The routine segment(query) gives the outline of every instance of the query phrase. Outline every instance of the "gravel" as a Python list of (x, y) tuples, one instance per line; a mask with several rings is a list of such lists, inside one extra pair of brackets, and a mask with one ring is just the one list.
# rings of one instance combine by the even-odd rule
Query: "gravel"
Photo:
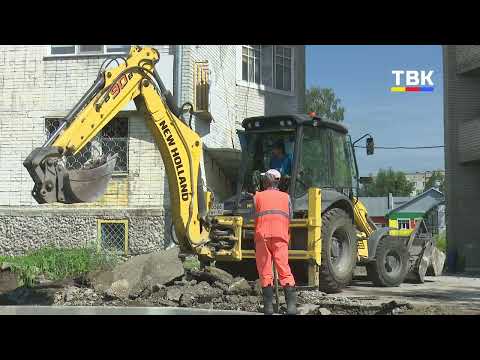
[[(154, 285), (149, 292), (144, 292), (136, 298), (111, 297), (104, 293), (97, 294), (92, 288), (71, 286), (58, 290), (54, 298), (54, 305), (75, 306), (134, 306), (187, 307), (206, 309), (229, 310), (257, 312), (263, 312), (263, 298), (256, 293), (255, 283), (249, 284), (244, 278), (235, 278), (229, 286), (222, 282), (218, 281), (213, 282), (189, 280), (188, 274), (184, 279), (176, 281), (169, 285)], [(364, 315), (387, 314), (394, 315), (401, 314), (412, 308), (410, 304), (391, 302), (379, 305), (365, 300), (353, 298), (331, 296), (317, 290), (300, 290), (298, 294), (298, 315)], [(237, 283), (242, 284), (241, 289), (238, 293), (232, 293), (232, 285)], [(283, 295), (280, 300), (280, 313), (286, 313)]]
[[(71, 279), (60, 282), (43, 281), (37, 287), (31, 288), (18, 287), (12, 289), (11, 281), (0, 296), (0, 304), (9, 305), (51, 305), (74, 306), (147, 306), (170, 307), (188, 307), (205, 309), (228, 310), (259, 312), (263, 312), (263, 299), (258, 281), (249, 282), (242, 277), (234, 277), (222, 270), (210, 267), (203, 271), (196, 270), (188, 271), (180, 278), (176, 278), (170, 282), (138, 281), (136, 291), (131, 291), (131, 285), (123, 279), (112, 282), (107, 278), (108, 287), (96, 289), (94, 283)], [(335, 296), (316, 290), (307, 290), (298, 288), (298, 315), (364, 315), (385, 314), (394, 315), (412, 312), (413, 307), (409, 303), (392, 301), (383, 303), (376, 297), (369, 296), (359, 297)], [(285, 298), (280, 290), (280, 313), (285, 313)], [(6, 282), (8, 270), (1, 272)]]

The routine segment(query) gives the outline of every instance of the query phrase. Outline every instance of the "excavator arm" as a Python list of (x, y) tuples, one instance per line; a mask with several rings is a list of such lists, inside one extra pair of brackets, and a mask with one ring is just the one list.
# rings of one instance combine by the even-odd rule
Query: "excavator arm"
[(200, 163), (202, 154), (201, 138), (180, 117), (180, 111), (174, 103), (171, 93), (166, 90), (155, 68), (160, 56), (156, 49), (132, 46), (130, 53), (117, 67), (109, 69), (101, 69), (96, 81), (65, 118), (63, 122), (42, 147), (34, 149), (24, 162), (25, 166), (35, 183), (32, 194), (38, 203), (51, 203), (58, 202), (68, 204), (96, 201), (105, 191), (116, 164), (116, 155), (93, 159), (80, 170), (68, 170), (65, 165), (65, 156), (77, 154), (133, 99), (138, 111), (142, 113), (154, 136), (162, 157), (168, 179), (172, 217), (177, 238), (182, 251), (199, 250), (208, 240), (208, 227), (205, 194), (201, 185)]

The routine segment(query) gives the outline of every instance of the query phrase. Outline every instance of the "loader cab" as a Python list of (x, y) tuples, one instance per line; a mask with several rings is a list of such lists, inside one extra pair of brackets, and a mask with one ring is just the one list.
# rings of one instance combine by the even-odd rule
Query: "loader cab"
[(260, 174), (269, 169), (271, 165), (279, 162), (272, 162), (272, 157), (276, 155), (274, 148), (283, 143), (285, 155), (291, 158), (291, 169), (282, 168), (282, 178), (280, 184), (280, 190), (289, 193), (293, 199), (304, 199), (310, 187), (316, 187), (342, 193), (351, 198), (356, 195), (358, 188), (358, 174), (354, 149), (346, 128), (338, 123), (324, 120), (319, 117), (305, 114), (286, 115), (263, 117), (253, 117), (245, 119), (242, 124), (244, 130), (240, 135), (242, 147), (242, 162), (237, 192), (239, 200), (247, 194), (253, 194), (257, 191), (263, 190)]

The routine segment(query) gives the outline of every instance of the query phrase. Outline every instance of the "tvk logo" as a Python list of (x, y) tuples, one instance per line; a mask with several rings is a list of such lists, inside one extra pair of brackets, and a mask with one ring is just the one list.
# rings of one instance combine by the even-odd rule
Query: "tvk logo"
[(434, 84), (432, 80), (433, 70), (428, 71), (398, 70), (393, 70), (392, 73), (395, 79), (395, 86), (391, 87), (391, 92), (433, 92), (434, 88)]

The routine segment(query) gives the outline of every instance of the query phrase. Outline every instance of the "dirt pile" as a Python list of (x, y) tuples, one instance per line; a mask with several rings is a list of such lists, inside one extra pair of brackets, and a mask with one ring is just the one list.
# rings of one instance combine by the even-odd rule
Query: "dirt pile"
[[(263, 301), (259, 282), (251, 282), (242, 277), (235, 277), (225, 271), (215, 267), (207, 267), (202, 270), (185, 270), (179, 267), (175, 251), (133, 257), (110, 271), (92, 273), (77, 279), (72, 279), (61, 282), (41, 281), (33, 288), (17, 287), (15, 276), (8, 271), (0, 271), (0, 286), (3, 290), (0, 294), (0, 305), (52, 305), (75, 306), (146, 306), (195, 308), (257, 312), (263, 312)], [(298, 315), (355, 315), (400, 314), (412, 308), (409, 304), (392, 302), (384, 303), (373, 297), (365, 298), (328, 295), (318, 290), (298, 290)], [(279, 290), (280, 313), (285, 313), (285, 301), (282, 289)], [(165, 269), (165, 263), (158, 262), (160, 257), (165, 261), (170, 261), (170, 265)]]
[(109, 271), (100, 271), (89, 274), (86, 278), (87, 283), (92, 286), (95, 291), (101, 294), (105, 294), (113, 298), (127, 299), (141, 296), (142, 292), (156, 285), (162, 285), (184, 276), (185, 271), (182, 263), (178, 257), (178, 248), (171, 248), (171, 249), (133, 257), (118, 265), (113, 269)]
[(69, 286), (55, 293), (54, 300), (54, 305), (77, 306), (160, 306), (189, 307), (226, 310), (253, 311), (261, 311), (262, 298), (258, 296), (255, 287), (255, 283), (250, 283), (241, 277), (235, 278), (222, 270), (208, 267), (203, 271), (194, 271), (188, 272), (183, 276), (165, 284), (148, 285), (136, 292), (126, 293), (127, 286), (118, 280), (106, 289), (95, 289), (93, 285), (87, 281), (82, 283), (78, 283), (74, 286)]
[[(217, 270), (207, 269), (203, 271), (188, 272), (181, 278), (164, 285), (157, 285), (144, 289), (139, 296), (131, 295), (127, 298), (107, 292), (99, 293), (87, 286), (70, 286), (56, 293), (54, 303), (58, 305), (73, 306), (102, 306), (156, 306), (181, 307), (258, 312), (262, 312), (263, 308), (262, 298), (258, 290), (258, 284), (254, 282), (249, 282), (242, 278), (233, 278), (216, 272)], [(394, 315), (401, 314), (413, 307), (409, 304), (392, 301), (387, 303), (379, 303), (378, 299), (332, 296), (316, 290), (300, 290), (298, 294), (298, 315)], [(285, 301), (282, 292), (280, 292), (280, 313), (285, 313)]]

